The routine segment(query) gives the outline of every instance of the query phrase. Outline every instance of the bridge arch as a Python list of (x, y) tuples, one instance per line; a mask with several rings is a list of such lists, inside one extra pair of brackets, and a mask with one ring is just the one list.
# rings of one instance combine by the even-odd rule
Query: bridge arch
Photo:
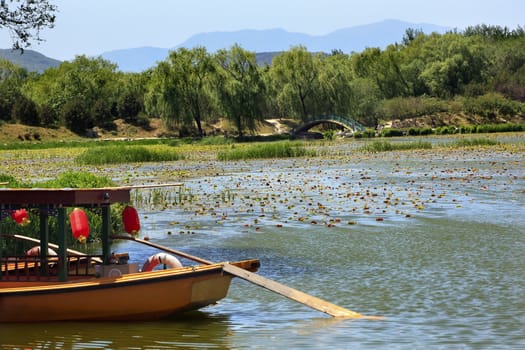
[(350, 130), (353, 132), (362, 131), (366, 130), (363, 125), (352, 119), (338, 116), (316, 116), (310, 118), (301, 125), (297, 127), (293, 130), (293, 134), (295, 135), (306, 132), (313, 127), (320, 124), (329, 123), (337, 125)]

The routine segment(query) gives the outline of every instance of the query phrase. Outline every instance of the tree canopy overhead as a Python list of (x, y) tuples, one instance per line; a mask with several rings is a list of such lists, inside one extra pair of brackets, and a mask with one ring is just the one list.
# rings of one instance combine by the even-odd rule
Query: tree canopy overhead
[(0, 0), (0, 28), (7, 28), (10, 33), (13, 42), (12, 49), (22, 49), (30, 46), (32, 40), (41, 41), (40, 31), (46, 28), (53, 28), (55, 20), (55, 13), (57, 9), (56, 5), (50, 4), (49, 0)]

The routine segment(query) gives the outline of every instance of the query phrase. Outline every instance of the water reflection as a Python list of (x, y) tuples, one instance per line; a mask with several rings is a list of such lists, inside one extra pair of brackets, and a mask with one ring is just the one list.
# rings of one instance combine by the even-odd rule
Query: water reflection
[(151, 322), (122, 322), (118, 323), (108, 322), (81, 323), (77, 322), (60, 323), (14, 324), (1, 325), (0, 336), (2, 349), (162, 349), (185, 348), (227, 349), (231, 348), (229, 319), (225, 316), (213, 315), (203, 312), (191, 312), (182, 317), (176, 317), (166, 320)]

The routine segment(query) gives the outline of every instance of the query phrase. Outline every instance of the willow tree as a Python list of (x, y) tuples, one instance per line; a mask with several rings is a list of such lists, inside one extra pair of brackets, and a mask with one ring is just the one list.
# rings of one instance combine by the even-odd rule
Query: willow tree
[(220, 50), (216, 55), (219, 68), (216, 81), (217, 92), (219, 99), (219, 104), (224, 112), (226, 117), (234, 123), (238, 132), (242, 137), (244, 129), (252, 131), (257, 127), (257, 121), (263, 120), (263, 107), (265, 99), (265, 87), (261, 73), (256, 61), (255, 53), (250, 52), (243, 49), (238, 45), (234, 45), (230, 50)]
[(170, 53), (166, 61), (160, 62), (153, 71), (148, 92), (146, 98), (146, 111), (152, 114), (160, 116), (168, 127), (172, 129), (177, 125), (185, 125), (193, 120), (200, 136), (203, 135), (202, 123), (214, 108), (214, 100), (211, 88), (211, 80), (215, 70), (215, 65), (212, 57), (203, 46), (191, 49), (181, 48)]
[(40, 37), (40, 30), (47, 28), (51, 28), (54, 26), (56, 6), (51, 4), (49, 0), (0, 0), (0, 28), (6, 28), (10, 33), (13, 44), (13, 49), (22, 49), (31, 45), (31, 40), (42, 41)]
[(274, 90), (277, 94), (276, 99), (279, 109), (283, 114), (287, 114), (292, 117), (300, 117), (304, 120), (318, 112), (317, 107), (319, 97), (320, 99), (319, 82), (320, 63), (322, 59), (322, 54), (313, 54), (307, 51), (305, 47), (301, 46), (296, 46), (274, 58), (269, 72)]
[(323, 98), (318, 103), (321, 114), (333, 114), (341, 116), (350, 116), (352, 96), (352, 91), (350, 84), (353, 78), (349, 56), (341, 52), (334, 52), (321, 61), (321, 68), (319, 74), (319, 82), (322, 95), (319, 96)]

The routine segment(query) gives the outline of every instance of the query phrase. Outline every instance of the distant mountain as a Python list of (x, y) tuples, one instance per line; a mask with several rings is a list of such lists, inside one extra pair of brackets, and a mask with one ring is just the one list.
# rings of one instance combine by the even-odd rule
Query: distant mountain
[(420, 30), (427, 34), (435, 32), (440, 33), (444, 33), (451, 30), (451, 28), (430, 24), (422, 23), (416, 24), (395, 20), (386, 20), (377, 23), (352, 27), (338, 30), (323, 36), (314, 37), (312, 41), (306, 45), (310, 51), (319, 52), (317, 51), (330, 53), (334, 49), (338, 49), (346, 53), (356, 52), (360, 52), (369, 47), (373, 47), (386, 48), (389, 44), (400, 43), (407, 29), (411, 28)]
[(351, 27), (335, 31), (326, 35), (316, 36), (305, 34), (288, 32), (283, 29), (255, 30), (244, 30), (229, 32), (214, 32), (197, 34), (180, 44), (170, 49), (148, 47), (114, 51), (103, 53), (102, 57), (116, 63), (122, 71), (138, 72), (154, 66), (156, 62), (163, 60), (168, 56), (169, 51), (183, 47), (190, 48), (201, 46), (205, 47), (210, 52), (214, 52), (220, 49), (227, 49), (236, 44), (247, 50), (259, 53), (273, 53), (264, 55), (266, 63), (271, 63), (271, 59), (276, 53), (289, 50), (293, 46), (302, 45), (312, 52), (324, 52), (329, 53), (333, 50), (340, 50), (346, 53), (359, 52), (368, 47), (375, 47), (384, 48), (388, 45), (401, 41), (407, 29), (412, 28), (420, 30), (428, 34), (433, 32), (444, 33), (452, 28), (423, 23), (417, 24), (395, 20), (386, 20), (381, 22), (365, 25)]
[(221, 49), (228, 49), (235, 44), (239, 44), (243, 48), (250, 51), (259, 52), (286, 51), (292, 46), (302, 44), (306, 46), (316, 37), (305, 34), (288, 32), (283, 29), (270, 29), (266, 30), (243, 30), (231, 32), (216, 32), (196, 34), (181, 44), (175, 47), (175, 49), (182, 47), (191, 48), (199, 46), (204, 46), (210, 52), (215, 52)]
[(20, 50), (4, 49), (0, 49), (0, 58), (2, 58), (12, 62), (26, 69), (31, 72), (37, 72), (41, 73), (48, 68), (52, 67), (56, 67), (60, 65), (61, 61), (50, 58), (43, 55), (35, 51), (31, 50), (24, 50), (22, 54)]
[(189, 48), (200, 46), (205, 46), (209, 52), (214, 52), (220, 49), (228, 48), (237, 43), (246, 50), (258, 52), (284, 51), (289, 50), (291, 46), (304, 45), (310, 52), (322, 52), (329, 53), (333, 50), (340, 50), (346, 53), (359, 52), (368, 47), (377, 47), (384, 48), (388, 45), (400, 41), (408, 28), (421, 29), (425, 34), (434, 32), (443, 33), (451, 29), (450, 28), (424, 23), (416, 24), (395, 20), (386, 20), (381, 22), (342, 29), (325, 35), (315, 36), (305, 34), (288, 32), (282, 29), (258, 30), (245, 30), (230, 32), (214, 32), (195, 35), (174, 48), (184, 47)]
[(156, 65), (157, 62), (165, 60), (168, 57), (169, 49), (152, 47), (142, 47), (138, 48), (117, 50), (106, 52), (101, 55), (103, 58), (112, 62), (116, 63), (121, 71), (130, 72), (141, 72), (151, 67)]

